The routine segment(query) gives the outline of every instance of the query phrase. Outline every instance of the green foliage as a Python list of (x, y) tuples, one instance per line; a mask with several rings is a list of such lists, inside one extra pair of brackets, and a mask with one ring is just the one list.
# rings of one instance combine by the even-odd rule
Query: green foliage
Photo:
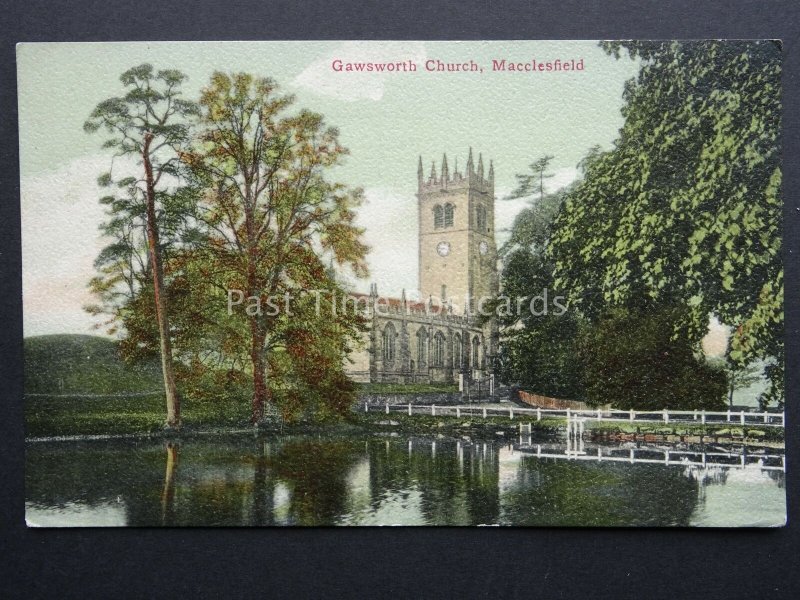
[[(106, 131), (105, 147), (123, 155), (148, 156), (153, 170), (133, 177), (104, 173), (97, 182), (110, 192), (99, 201), (107, 208), (108, 219), (100, 229), (112, 242), (96, 258), (97, 275), (89, 284), (98, 301), (85, 309), (94, 314), (107, 316), (108, 333), (121, 337), (120, 350), (128, 361), (149, 361), (161, 351), (154, 289), (163, 271), (162, 293), (169, 317), (168, 330), (176, 376), (191, 404), (242, 402), (255, 395), (263, 406), (267, 393), (286, 418), (331, 416), (348, 410), (356, 391), (343, 372), (344, 359), (358, 343), (363, 324), (359, 315), (331, 313), (328, 298), (322, 301), (322, 312), (317, 313), (313, 298), (298, 299), (310, 288), (339, 297), (345, 292), (325, 264), (347, 265), (356, 275), (366, 275), (365, 252), (353, 209), (362, 202), (362, 192), (329, 180), (326, 173), (348, 153), (338, 142), (338, 130), (326, 125), (321, 115), (302, 109), (291, 114), (292, 97), (279, 95), (275, 82), (242, 73), (230, 75), (215, 73), (197, 103), (184, 98), (180, 89), (186, 76), (174, 70), (156, 71), (147, 63), (126, 71), (121, 78), (126, 94), (99, 103), (83, 127), (88, 132)], [(244, 309), (227, 315), (227, 290), (241, 290), (248, 297), (259, 297), (263, 309), (260, 315), (247, 315)], [(283, 305), (277, 315), (269, 314), (270, 300), (288, 293), (295, 299), (290, 314)], [(155, 238), (148, 234), (148, 219), (156, 230)]]
[(531, 173), (524, 173), (516, 175), (517, 183), (517, 188), (510, 194), (509, 199), (525, 198), (538, 192), (539, 198), (544, 198), (544, 180), (553, 177), (553, 174), (547, 172), (548, 167), (554, 156), (550, 155), (545, 155), (534, 161), (530, 166)]
[(707, 364), (703, 357), (698, 357), (692, 345), (682, 338), (675, 338), (673, 324), (685, 318), (685, 309), (678, 307), (662, 307), (645, 311), (631, 311), (619, 308), (611, 310), (583, 332), (580, 339), (579, 357), (585, 367), (584, 379), (587, 402), (594, 404), (612, 403), (613, 408), (643, 410), (660, 410), (665, 408), (677, 410), (705, 409), (710, 410), (724, 410), (727, 381), (724, 371)]
[[(518, 214), (511, 229), (509, 240), (501, 249), (503, 260), (503, 290), (497, 304), (501, 307), (505, 298), (511, 302), (512, 311), (498, 311), (501, 330), (500, 363), (501, 378), (506, 381), (513, 381), (544, 395), (579, 400), (584, 396), (581, 381), (582, 366), (577, 359), (576, 341), (581, 323), (579, 315), (573, 311), (565, 312), (553, 303), (560, 294), (554, 284), (552, 262), (546, 255), (546, 248), (551, 232), (553, 221), (563, 202), (567, 190), (560, 190), (555, 193), (540, 195)], [(538, 186), (551, 158), (546, 156), (533, 163), (530, 179), (520, 176), (521, 186), (513, 195), (536, 192), (531, 186)], [(542, 313), (545, 306), (546, 314), (535, 314), (530, 308), (531, 300), (538, 297), (535, 313)]]
[[(196, 289), (191, 298), (210, 298), (219, 291), (240, 290), (246, 298), (257, 298), (262, 310), (249, 315), (243, 308), (230, 315), (219, 314), (225, 303), (216, 301), (217, 310), (206, 316), (211, 336), (222, 327), (230, 369), (247, 371), (252, 378), (253, 422), (260, 420), (265, 404), (275, 404), (288, 419), (312, 414), (322, 418), (348, 410), (355, 392), (342, 367), (346, 356), (357, 343), (363, 325), (359, 316), (331, 310), (331, 297), (340, 298), (345, 291), (325, 263), (348, 267), (358, 276), (366, 275), (365, 255), (368, 249), (361, 241), (363, 230), (355, 225), (355, 209), (363, 200), (362, 192), (328, 179), (331, 168), (339, 164), (348, 151), (339, 144), (337, 129), (328, 126), (321, 115), (305, 110), (291, 112), (293, 97), (279, 94), (276, 82), (244, 73), (227, 74), (216, 72), (202, 92), (200, 127), (196, 141), (180, 155), (197, 187), (198, 212), (206, 236), (199, 249), (186, 260), (194, 272), (203, 274), (199, 282), (187, 282)], [(320, 297), (302, 296), (308, 289), (320, 292)], [(206, 355), (216, 361), (219, 351)], [(206, 286), (206, 293), (198, 292), (196, 286)], [(240, 357), (247, 352), (248, 366)]]
[[(696, 344), (705, 333), (710, 313), (734, 329), (728, 358), (737, 366), (772, 356), (782, 361), (783, 311), (783, 270), (781, 258), (780, 83), (780, 48), (774, 42), (619, 42), (603, 44), (606, 51), (618, 57), (623, 50), (642, 61), (641, 73), (625, 87), (624, 125), (612, 150), (592, 153), (584, 162), (585, 178), (569, 195), (557, 220), (549, 249), (558, 286), (569, 291), (571, 304), (593, 320), (609, 307), (624, 306), (634, 311), (676, 303), (690, 308), (675, 325), (675, 335)], [(776, 369), (770, 373), (777, 389), (783, 388)]]

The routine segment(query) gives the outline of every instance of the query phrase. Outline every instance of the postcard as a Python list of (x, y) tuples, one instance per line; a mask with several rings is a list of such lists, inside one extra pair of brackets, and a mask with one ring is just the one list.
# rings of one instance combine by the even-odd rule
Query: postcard
[(781, 42), (772, 40), (619, 41), (35, 43), (18, 45), (26, 433), (26, 520), (30, 527), (165, 526), (342, 526), (346, 525), (772, 527), (786, 522), (781, 163)]

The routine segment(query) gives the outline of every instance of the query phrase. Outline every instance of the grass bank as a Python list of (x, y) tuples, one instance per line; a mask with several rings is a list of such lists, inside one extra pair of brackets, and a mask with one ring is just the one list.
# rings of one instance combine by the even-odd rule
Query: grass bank
[(458, 385), (442, 383), (420, 383), (410, 384), (388, 383), (359, 383), (357, 386), (357, 393), (362, 394), (406, 394), (443, 393), (458, 392)]
[[(158, 394), (133, 398), (127, 397), (30, 396), (26, 398), (26, 436), (31, 437), (91, 436), (93, 435), (158, 434), (163, 431), (165, 408), (163, 396)], [(355, 411), (340, 419), (320, 423), (304, 421), (282, 425), (283, 432), (330, 432), (339, 433), (373, 431), (390, 431), (421, 434), (448, 433), (496, 434), (498, 430), (510, 433), (518, 431), (520, 420), (501, 415), (487, 418), (419, 415), (409, 416), (403, 413), (385, 414), (381, 412), (366, 413)], [(221, 400), (203, 403), (190, 401), (184, 401), (182, 409), (183, 431), (187, 434), (204, 431), (241, 429), (249, 427), (249, 407), (246, 403)], [(554, 435), (565, 428), (563, 419), (549, 418), (532, 424), (535, 431)]]
[[(25, 397), (26, 433), (27, 437), (54, 437), (59, 436), (141, 434), (154, 433), (163, 430), (166, 409), (163, 394), (157, 393), (152, 395), (136, 397), (34, 396)], [(211, 402), (183, 402), (182, 415), (185, 426), (190, 429), (236, 428), (246, 425), (249, 417), (249, 407), (245, 403), (220, 401)]]
[[(27, 437), (89, 436), (93, 435), (158, 434), (163, 431), (165, 408), (163, 395), (157, 394), (135, 397), (39, 396), (27, 396), (25, 404)], [(490, 416), (486, 419), (472, 415), (453, 416), (409, 415), (401, 412), (392, 413), (355, 411), (338, 420), (323, 422), (301, 422), (282, 425), (283, 432), (324, 432), (339, 433), (377, 431), (414, 434), (495, 435), (501, 431), (508, 435), (518, 432), (520, 423), (531, 423), (532, 431), (541, 435), (556, 436), (565, 431), (565, 419), (561, 417), (547, 417), (538, 422), (526, 416), (518, 415), (513, 420), (506, 416)], [(587, 421), (587, 432), (593, 439), (613, 441), (755, 443), (763, 442), (784, 443), (784, 428), (749, 425), (742, 427), (729, 424), (692, 424), (688, 423), (658, 424)], [(249, 428), (249, 406), (246, 402), (227, 400), (204, 402), (188, 400), (182, 406), (183, 429), (185, 433)]]

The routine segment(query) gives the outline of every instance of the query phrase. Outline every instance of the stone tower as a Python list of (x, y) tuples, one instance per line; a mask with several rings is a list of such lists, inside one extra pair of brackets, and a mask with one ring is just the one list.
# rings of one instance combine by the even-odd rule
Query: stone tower
[(464, 173), (459, 173), (455, 167), (451, 174), (446, 155), (442, 159), (439, 174), (433, 162), (429, 175), (425, 177), (421, 156), (418, 168), (419, 278), (420, 291), (423, 298), (431, 297), (444, 303), (452, 303), (454, 313), (462, 313), (476, 310), (478, 300), (496, 295), (498, 285), (494, 209), (494, 172), (491, 160), (485, 177), (483, 160), (480, 154), (475, 166), (471, 148)]

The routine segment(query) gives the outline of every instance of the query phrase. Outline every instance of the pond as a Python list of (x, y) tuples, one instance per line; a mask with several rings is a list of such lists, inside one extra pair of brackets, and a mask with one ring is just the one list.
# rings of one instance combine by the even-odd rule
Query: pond
[(669, 448), (665, 446), (581, 444), (579, 449), (559, 442), (524, 439), (478, 440), (437, 437), (372, 436), (361, 438), (302, 436), (267, 437), (245, 434), (190, 439), (172, 443), (161, 440), (120, 440), (29, 442), (26, 452), (26, 518), (30, 526), (304, 526), (357, 525), (706, 526), (779, 526), (785, 522), (785, 481), (783, 450), (750, 451), (742, 456), (742, 448)]

